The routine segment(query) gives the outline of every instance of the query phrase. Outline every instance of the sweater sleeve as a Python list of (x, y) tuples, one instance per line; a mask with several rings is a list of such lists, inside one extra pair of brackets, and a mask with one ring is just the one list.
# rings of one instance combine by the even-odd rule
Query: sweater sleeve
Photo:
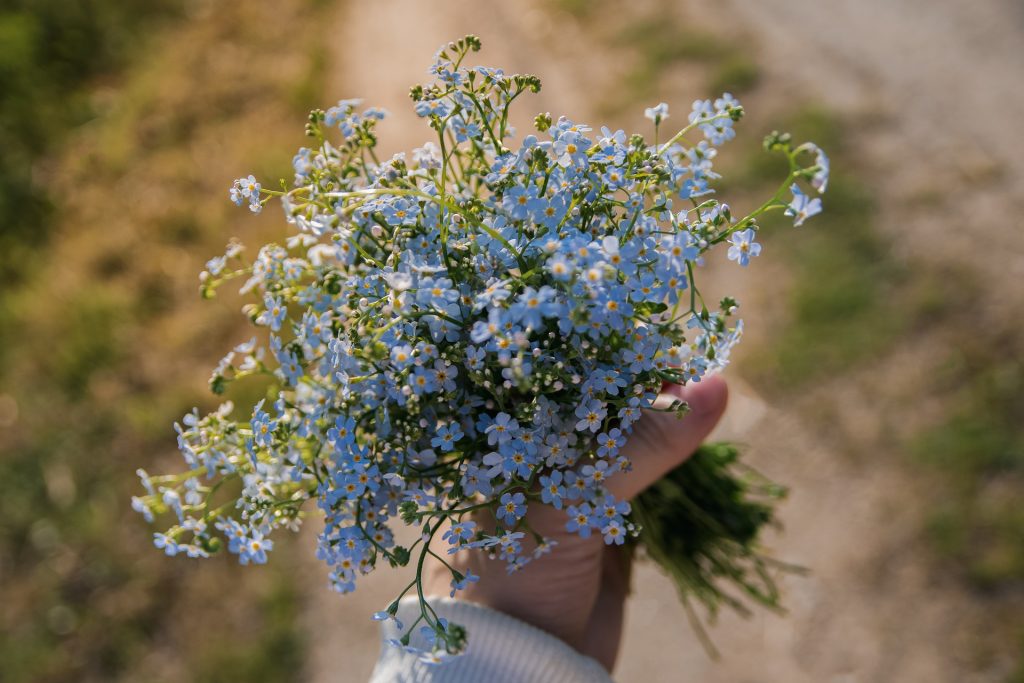
[[(369, 683), (565, 683), (614, 683), (597, 660), (582, 655), (559, 639), (510, 616), (470, 602), (447, 599), (432, 599), (431, 604), (440, 616), (466, 627), (468, 635), (468, 649), (466, 653), (438, 666), (422, 662), (414, 655), (385, 641), (401, 636), (391, 619), (382, 623), (383, 639), (380, 655)], [(419, 613), (416, 600), (403, 599), (399, 606), (398, 619), (406, 624), (411, 624)]]

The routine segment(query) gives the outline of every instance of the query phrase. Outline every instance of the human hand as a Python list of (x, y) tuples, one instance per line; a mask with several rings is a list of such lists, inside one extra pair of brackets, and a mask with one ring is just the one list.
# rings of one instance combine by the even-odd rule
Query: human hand
[[(461, 591), (458, 597), (501, 611), (558, 637), (584, 654), (592, 657), (610, 670), (614, 664), (621, 636), (624, 602), (628, 589), (631, 557), (628, 549), (622, 546), (606, 546), (599, 533), (585, 539), (566, 530), (566, 512), (546, 505), (533, 504), (527, 515), (532, 530), (557, 543), (557, 548), (509, 576), (501, 560), (490, 560), (482, 553), (457, 553), (450, 564), (464, 574), (469, 570), (481, 578)], [(720, 419), (728, 400), (725, 381), (716, 376), (686, 387), (670, 386), (664, 393), (688, 402), (691, 410), (682, 420), (670, 413), (648, 412), (638, 421), (622, 452), (632, 461), (633, 471), (609, 478), (606, 488), (619, 500), (630, 500), (693, 454)], [(443, 565), (430, 575), (426, 592), (439, 596), (448, 594), (451, 574)]]

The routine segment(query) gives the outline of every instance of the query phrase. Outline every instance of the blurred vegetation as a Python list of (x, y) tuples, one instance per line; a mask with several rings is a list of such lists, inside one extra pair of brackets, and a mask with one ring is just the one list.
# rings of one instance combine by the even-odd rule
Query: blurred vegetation
[(949, 397), (949, 410), (942, 421), (916, 435), (913, 444), (915, 455), (948, 475), (946, 491), (936, 502), (929, 530), (938, 550), (962, 569), (977, 588), (999, 594), (1008, 590), (1024, 591), (1024, 510), (1019, 493), (1024, 489), (1024, 337), (1018, 329), (980, 328), (955, 334), (954, 350), (936, 375), (935, 391)]
[(632, 21), (622, 26), (612, 42), (636, 52), (634, 63), (624, 78), (625, 96), (616, 90), (616, 99), (605, 106), (610, 110), (645, 102), (655, 95), (659, 83), (667, 71), (678, 65), (696, 65), (700, 67), (699, 73), (705, 80), (704, 86), (695, 92), (706, 92), (706, 96), (716, 97), (723, 92), (741, 94), (756, 85), (760, 74), (754, 61), (741, 43), (718, 35), (689, 27), (680, 22), (670, 20), (671, 13), (666, 11), (656, 16)]
[(593, 0), (554, 0), (553, 6), (571, 15), (577, 20), (585, 20), (589, 18), (592, 12), (600, 3)]
[(183, 0), (7, 0), (0, 12), (0, 150), (0, 219), (4, 228), (0, 232), (0, 343), (10, 323), (10, 311), (2, 296), (26, 277), (52, 233), (54, 203), (59, 201), (46, 182), (40, 165), (46, 154), (59, 147), (70, 130), (96, 116), (98, 103), (93, 96), (96, 84), (115, 73), (140, 47), (156, 26), (181, 15)]
[(223, 351), (244, 338), (236, 299), (204, 304), (198, 297), (196, 276), (206, 258), (221, 251), (230, 236), (265, 233), (277, 216), (254, 220), (226, 202), (226, 186), (244, 170), (277, 177), (289, 173), (290, 151), (302, 143), (302, 112), (321, 103), (326, 62), (321, 2), (222, 4), (165, 0), (30, 1), (10, 3), (0, 14), (0, 221), (0, 517), (0, 663), (0, 678), (6, 683), (121, 681), (285, 681), (305, 679), (295, 568), (284, 538), (268, 567), (252, 571), (226, 556), (204, 561), (165, 557), (151, 545), (152, 530), (128, 505), (139, 486), (134, 470), (179, 467), (170, 422), (196, 404), (210, 408), (205, 377)]
[[(820, 219), (821, 229), (810, 223), (799, 229), (791, 229), (791, 220), (779, 214), (769, 214), (763, 222), (775, 250), (788, 261), (791, 283), (785, 320), (765, 348), (755, 350), (749, 368), (755, 380), (766, 387), (794, 389), (810, 381), (828, 377), (884, 352), (912, 325), (913, 311), (906, 285), (911, 278), (905, 267), (890, 256), (890, 245), (878, 235), (874, 227), (875, 209), (872, 191), (855, 175), (839, 119), (819, 107), (809, 106), (788, 115), (779, 127), (793, 134), (796, 141), (813, 140), (831, 155), (833, 171), (824, 201), (827, 213)], [(751, 141), (744, 141), (745, 153), (740, 172), (728, 177), (729, 186), (745, 187), (774, 185), (786, 172), (785, 160), (752, 147)]]

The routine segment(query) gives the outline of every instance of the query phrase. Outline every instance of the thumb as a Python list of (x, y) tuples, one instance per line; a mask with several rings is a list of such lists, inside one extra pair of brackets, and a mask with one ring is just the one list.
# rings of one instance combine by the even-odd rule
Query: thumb
[(632, 462), (632, 471), (608, 479), (607, 488), (616, 498), (630, 500), (691, 456), (719, 421), (727, 405), (728, 391), (725, 380), (716, 375), (685, 387), (671, 386), (663, 393), (688, 403), (691, 409), (682, 419), (671, 413), (647, 411), (636, 424), (633, 431), (621, 452)]

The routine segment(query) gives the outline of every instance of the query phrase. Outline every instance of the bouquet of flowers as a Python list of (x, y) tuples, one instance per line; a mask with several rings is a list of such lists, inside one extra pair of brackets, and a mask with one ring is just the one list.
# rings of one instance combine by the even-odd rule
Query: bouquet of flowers
[[(424, 658), (437, 662), (466, 649), (466, 630), (438, 618), (422, 588), (425, 563), (448, 566), (453, 594), (479, 578), (452, 568), (445, 555), (482, 551), (517, 572), (542, 553), (559, 551), (531, 529), (528, 507), (547, 505), (564, 511), (568, 532), (602, 535), (607, 544), (637, 543), (675, 577), (684, 601), (697, 600), (714, 613), (720, 604), (743, 607), (722, 589), (730, 582), (755, 600), (775, 606), (779, 595), (754, 544), (781, 490), (741, 469), (734, 447), (709, 446), (631, 503), (616, 499), (605, 486), (610, 477), (630, 477), (622, 446), (646, 410), (686, 414), (686, 404), (656, 402), (663, 385), (696, 382), (725, 365), (743, 330), (731, 297), (709, 308), (695, 284), (696, 271), (719, 244), (742, 267), (759, 254), (757, 217), (781, 209), (799, 224), (820, 210), (820, 200), (803, 193), (798, 180), (823, 193), (828, 179), (828, 158), (812, 143), (794, 146), (787, 135), (772, 133), (764, 147), (789, 159), (789, 172), (774, 195), (745, 217), (736, 217), (711, 189), (716, 148), (731, 138), (744, 111), (732, 96), (694, 102), (688, 123), (666, 136), (667, 104), (649, 108), (655, 140), (541, 114), (516, 147), (508, 110), (523, 93), (539, 91), (539, 78), (464, 63), (481, 41), (469, 36), (440, 48), (430, 69), (433, 83), (411, 88), (415, 109), (434, 132), (434, 142), (382, 161), (375, 155), (376, 125), (386, 113), (349, 100), (310, 115), (306, 133), (314, 143), (294, 156), (294, 181), (269, 190), (251, 176), (235, 181), (229, 197), (257, 213), (277, 197), (294, 232), (282, 244), (265, 244), (250, 262), (235, 242), (201, 274), (201, 292), (209, 298), (226, 281), (243, 278), (242, 292), (255, 295), (243, 312), (266, 333), (238, 346), (219, 363), (210, 381), (216, 394), (246, 375), (271, 377), (267, 399), (241, 410), (229, 402), (204, 417), (193, 411), (176, 426), (186, 471), (157, 477), (139, 471), (146, 492), (132, 503), (148, 519), (167, 513), (175, 524), (154, 540), (167, 554), (206, 557), (224, 547), (244, 564), (267, 562), (274, 530), (296, 529), (307, 514), (323, 518), (316, 555), (329, 566), (331, 587), (345, 594), (380, 564), (415, 569), (404, 592), (419, 597), (420, 617), (403, 630), (402, 646), (417, 627), (427, 635)], [(420, 538), (405, 548), (394, 541), (397, 525), (414, 525)], [(374, 617), (394, 619), (398, 598)]]

